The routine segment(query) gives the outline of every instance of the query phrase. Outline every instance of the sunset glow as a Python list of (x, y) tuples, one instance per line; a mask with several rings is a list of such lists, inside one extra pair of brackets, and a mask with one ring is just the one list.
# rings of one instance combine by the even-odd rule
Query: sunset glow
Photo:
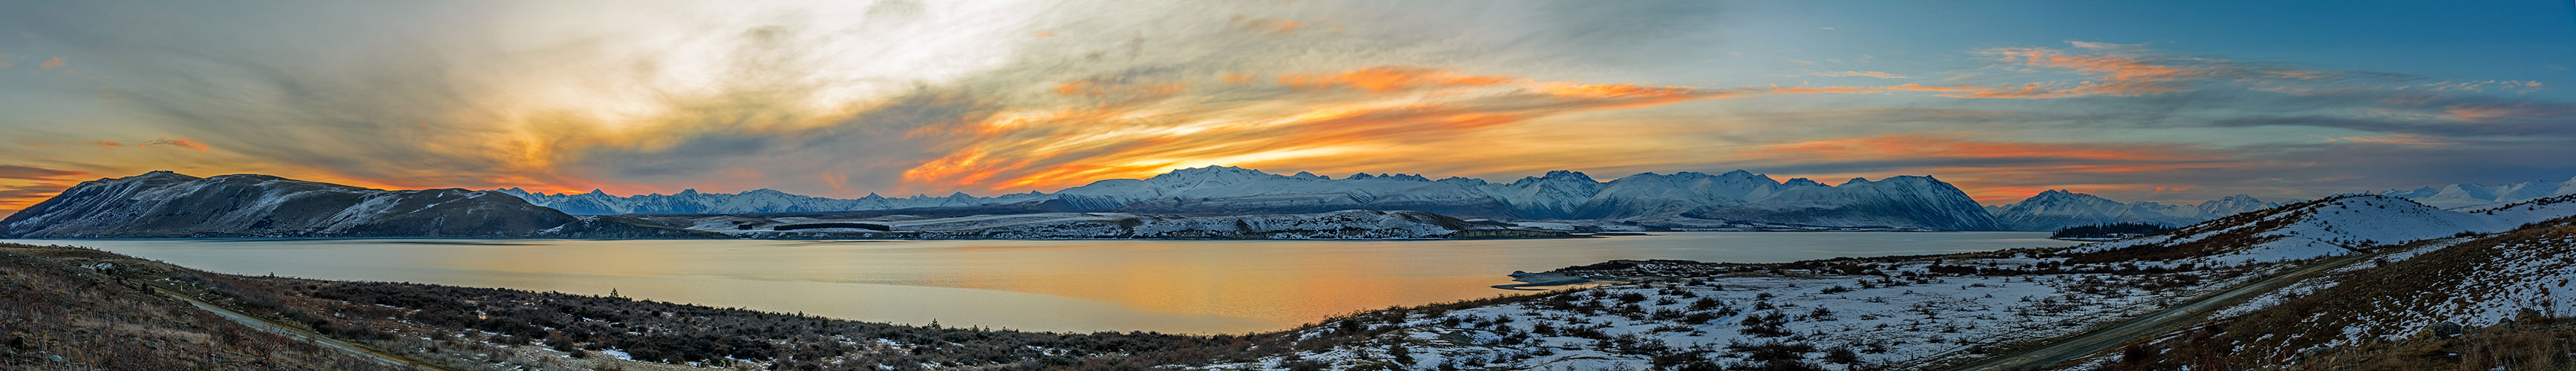
[[(2441, 32), (2485, 39), (2474, 46), (2384, 37), (2369, 24), (2409, 24), (2426, 11), (2402, 5), (2348, 9), (2329, 24), (2283, 16), (2309, 9), (2255, 9), (2207, 20), (2208, 29), (2160, 33), (2026, 21), (2031, 3), (1921, 4), (1789, 12), (1765, 4), (1568, 10), (1563, 3), (1480, 3), (1472, 13), (1441, 6), (1316, 2), (1102, 4), (885, 1), (825, 3), (342, 3), (323, 8), (179, 3), (154, 5), (26, 4), (0, 6), (9, 42), (0, 44), (0, 162), (0, 210), (22, 209), (80, 181), (166, 169), (201, 175), (253, 172), (381, 188), (523, 188), (545, 192), (669, 193), (684, 188), (726, 192), (765, 188), (829, 197), (1042, 191), (1208, 165), (1243, 166), (1281, 173), (1416, 173), (1506, 181), (1555, 169), (1587, 171), (1604, 180), (1639, 172), (1751, 170), (1784, 179), (1932, 175), (1958, 184), (1983, 203), (2007, 203), (2043, 189), (2076, 189), (2124, 199), (2197, 200), (2238, 193), (2291, 197), (2450, 183), (2561, 179), (2576, 172), (2576, 105), (2559, 85), (2576, 53), (2564, 2), (2445, 11), (2482, 21)], [(2200, 19), (2200, 14), (2136, 14), (2107, 5), (2078, 13)], [(1988, 26), (1928, 33), (1925, 18)], [(2370, 45), (2321, 41), (2375, 38)]]

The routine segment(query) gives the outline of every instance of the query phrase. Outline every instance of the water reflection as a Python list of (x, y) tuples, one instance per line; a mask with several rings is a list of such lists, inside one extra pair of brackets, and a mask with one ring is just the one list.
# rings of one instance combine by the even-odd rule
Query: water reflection
[(1908, 255), (2071, 244), (2042, 238), (2044, 233), (1998, 232), (1950, 233), (1717, 233), (1711, 232), (1590, 239), (1438, 241), (942, 241), (565, 240), (280, 240), (274, 239), (13, 241), (24, 243), (84, 245), (225, 273), (284, 275), (327, 279), (418, 282), (601, 295), (613, 289), (629, 297), (890, 322), (1058, 331), (1152, 331), (1202, 333), (1234, 333), (1282, 329), (1350, 311), (1510, 294), (1487, 286), (1510, 282), (1503, 274), (1516, 270), (1536, 271), (1617, 259), (1687, 259), (1708, 261), (1775, 262), (1850, 256)]

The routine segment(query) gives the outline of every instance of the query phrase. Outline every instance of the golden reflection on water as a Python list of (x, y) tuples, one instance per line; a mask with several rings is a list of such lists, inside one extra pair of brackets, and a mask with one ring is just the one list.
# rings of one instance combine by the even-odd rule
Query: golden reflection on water
[(1432, 241), (836, 241), (516, 240), (515, 244), (457, 243), (462, 240), (97, 240), (32, 242), (84, 245), (225, 273), (282, 275), (328, 279), (414, 282), (604, 295), (613, 289), (626, 297), (901, 323), (991, 327), (1049, 331), (1150, 331), (1196, 333), (1237, 333), (1279, 330), (1354, 311), (1525, 293), (1489, 288), (1508, 281), (1513, 270), (1537, 271), (1616, 259), (1692, 259), (1712, 261), (1787, 261), (1843, 256), (1915, 254), (2068, 244), (2039, 238), (2044, 233), (1687, 233), (1595, 239)]

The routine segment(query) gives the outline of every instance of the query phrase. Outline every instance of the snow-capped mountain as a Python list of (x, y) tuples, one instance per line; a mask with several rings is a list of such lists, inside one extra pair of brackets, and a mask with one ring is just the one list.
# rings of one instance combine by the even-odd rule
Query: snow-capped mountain
[(691, 229), (746, 238), (1047, 239), (1112, 238), (1225, 239), (1399, 239), (1568, 237), (1565, 233), (1466, 222), (1453, 217), (1417, 211), (1345, 210), (1325, 213), (1204, 216), (1164, 216), (1118, 213), (1043, 213), (926, 218), (900, 215), (848, 218), (779, 217), (775, 218), (728, 215), (698, 216), (651, 216), (647, 218)]
[(993, 197), (979, 197), (958, 193), (943, 197), (920, 195), (902, 198), (889, 198), (874, 194), (854, 199), (838, 199), (798, 195), (767, 189), (762, 189), (733, 193), (703, 193), (690, 189), (669, 195), (655, 194), (628, 196), (615, 196), (599, 190), (575, 194), (556, 194), (534, 193), (517, 188), (505, 188), (494, 191), (519, 197), (537, 205), (549, 207), (574, 215), (654, 214), (729, 214), (866, 210), (875, 210), (982, 205), (1012, 203), (1043, 197), (1040, 193), (1015, 194)]
[(2194, 205), (2168, 205), (2152, 202), (2122, 203), (2092, 195), (2062, 190), (2048, 190), (2016, 203), (1992, 209), (1998, 221), (2010, 230), (2050, 231), (2076, 226), (2118, 223), (2142, 223), (2181, 226), (2244, 212), (2266, 209), (2281, 205), (2277, 203), (2263, 202), (2248, 195), (2235, 195)]
[(1111, 179), (1058, 191), (1052, 198), (1075, 210), (1150, 213), (1217, 214), (1274, 213), (1311, 213), (1353, 209), (1422, 211), (1450, 215), (1475, 216), (1513, 215), (1508, 206), (1461, 181), (1429, 181), (1417, 175), (1355, 175), (1342, 180), (1302, 173), (1290, 177), (1235, 167), (1205, 167), (1177, 170), (1145, 179)]
[[(1768, 193), (1740, 204), (1709, 204), (1683, 212), (1678, 216), (1695, 219), (1739, 221), (1768, 224), (1905, 228), (1982, 231), (2002, 229), (1991, 216), (1962, 191), (1947, 183), (1926, 176), (1895, 176), (1875, 181), (1855, 177), (1839, 185), (1827, 186), (1800, 178), (1779, 184)], [(1757, 180), (1768, 181), (1768, 177), (1753, 175)], [(1652, 214), (1637, 209), (1636, 214)]]
[(1510, 219), (1563, 219), (1635, 221), (1689, 228), (1746, 227), (1796, 227), (1958, 230), (1999, 230), (1987, 213), (1955, 187), (1928, 177), (1893, 177), (1874, 182), (1858, 178), (1835, 187), (1802, 178), (1783, 181), (1741, 170), (1715, 175), (1693, 172), (1667, 174), (1643, 173), (1603, 182), (1576, 171), (1554, 171), (1505, 183), (1458, 177), (1435, 180), (1416, 174), (1356, 174), (1338, 179), (1307, 173), (1281, 175), (1236, 167), (1212, 166), (1177, 170), (1144, 179), (1107, 179), (1050, 194), (1034, 192), (996, 197), (977, 197), (961, 194), (944, 197), (834, 199), (793, 195), (766, 190), (732, 194), (696, 193), (618, 197), (599, 192), (565, 195), (532, 194), (508, 188), (500, 192), (527, 197), (534, 204), (560, 208), (575, 214), (640, 213), (710, 214), (882, 210), (1015, 204), (1044, 204), (1029, 210), (1193, 214), (1314, 213), (1353, 209), (1422, 211), (1448, 215)]
[(391, 191), (295, 180), (265, 175), (239, 174), (201, 178), (164, 171), (156, 171), (136, 176), (85, 182), (0, 221), (0, 236), (31, 238), (203, 237), (689, 237), (701, 233), (629, 224), (615, 218), (577, 217), (497, 193), (449, 189)]
[(1582, 219), (1643, 221), (1695, 226), (1752, 225), (1893, 228), (1948, 230), (1995, 230), (1998, 226), (1964, 192), (1930, 177), (1900, 176), (1874, 182), (1858, 178), (1837, 187), (1800, 179), (1783, 182), (1741, 170), (1718, 175), (1690, 172), (1666, 174), (1642, 173), (1603, 183), (1575, 171), (1556, 171), (1503, 184), (1468, 178), (1449, 178), (1431, 182), (1418, 175), (1366, 176), (1338, 180), (1304, 174), (1286, 176), (1222, 166), (1184, 169), (1142, 180), (1106, 180), (1057, 192), (1056, 198), (1090, 211), (1189, 213), (1307, 212), (1344, 209), (1417, 210), (1453, 215), (1518, 219)]
[(2565, 181), (2536, 181), (2490, 185), (2470, 184), (2455, 184), (2437, 187), (2426, 187), (2410, 190), (2387, 190), (2374, 193), (2413, 200), (2427, 205), (2449, 209), (2471, 209), (2491, 207), (2547, 197), (2576, 194), (2576, 177)]

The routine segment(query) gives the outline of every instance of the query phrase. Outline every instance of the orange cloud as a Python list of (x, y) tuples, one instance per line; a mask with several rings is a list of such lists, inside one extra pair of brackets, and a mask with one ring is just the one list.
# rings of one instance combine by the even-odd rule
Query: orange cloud
[(2138, 58), (2119, 56), (2094, 56), (2070, 54), (2055, 49), (2026, 47), (1989, 49), (1989, 53), (2004, 56), (2003, 60), (2027, 65), (2067, 69), (2086, 74), (2104, 76), (2111, 80), (2124, 81), (2168, 81), (2187, 77), (2214, 75), (2210, 71), (2187, 69), (2156, 64)]
[(1241, 27), (1252, 30), (1286, 33), (1293, 32), (1305, 24), (1301, 22), (1274, 18), (1247, 17), (1238, 15), (1234, 17), (1234, 22)]
[(1630, 84), (1549, 83), (1534, 87), (1536, 91), (1567, 99), (1605, 102), (1604, 106), (1620, 108), (1659, 105), (1698, 99), (1716, 99), (1730, 97), (1728, 93), (1705, 91), (1693, 87), (1671, 86), (1641, 86)]
[(96, 140), (90, 141), (88, 143), (105, 148), (115, 148), (123, 146), (121, 142), (110, 140)]
[(137, 146), (138, 148), (171, 147), (190, 149), (201, 151), (207, 151), (209, 147), (201, 142), (185, 138), (161, 137)]
[(2328, 142), (2370, 143), (2377, 144), (2390, 144), (2419, 146), (2443, 144), (2448, 143), (2438, 139), (2414, 134), (2400, 134), (2385, 136), (2357, 136), (2328, 138)]
[(1276, 80), (1279, 84), (1301, 90), (1356, 89), (1378, 94), (1405, 92), (1421, 88), (1438, 87), (1463, 87), (1486, 86), (1510, 83), (1518, 80), (1507, 76), (1483, 76), (1462, 74), (1443, 69), (1396, 66), (1382, 66), (1338, 73), (1314, 73), (1285, 75)]
[[(907, 136), (946, 143), (945, 156), (917, 164), (902, 174), (907, 183), (925, 187), (980, 188), (990, 190), (1066, 187), (1100, 179), (1144, 177), (1178, 167), (1275, 163), (1384, 163), (1387, 156), (1423, 156), (1409, 148), (1463, 138), (1517, 123), (1576, 112), (1644, 107), (1689, 101), (1794, 94), (1862, 94), (1896, 92), (1928, 92), (1946, 96), (1973, 97), (2027, 94), (2016, 90), (1964, 85), (1816, 86), (1770, 86), (1717, 89), (1620, 83), (1532, 82), (1508, 76), (1466, 74), (1443, 69), (1384, 66), (1342, 72), (1287, 74), (1278, 83), (1300, 91), (1344, 89), (1383, 94), (1442, 88), (1514, 89), (1481, 95), (1450, 94), (1393, 102), (1379, 98), (1333, 95), (1292, 96), (1252, 109), (1203, 111), (1181, 104), (1167, 106), (1144, 102), (1119, 102), (1052, 111), (1010, 114), (966, 125), (923, 127)], [(1765, 146), (1763, 153), (1799, 155), (1811, 159), (2007, 158), (2011, 157), (2062, 158), (2143, 162), (2209, 160), (2206, 156), (2154, 146), (1989, 142), (1958, 139), (1959, 134), (1921, 134), (1856, 138)], [(1096, 81), (1079, 81), (1056, 86), (1055, 93), (1070, 96), (1098, 96), (1115, 91)], [(2154, 165), (2103, 165), (2083, 171), (2125, 171), (2119, 166), (2150, 167)], [(1499, 155), (1491, 161), (1512, 161)], [(1239, 79), (1230, 73), (1221, 80)]]
[(64, 67), (66, 64), (62, 57), (54, 57), (40, 64), (42, 68), (57, 68)]
[[(1456, 140), (1530, 120), (1576, 112), (1650, 106), (1697, 99), (1723, 99), (1740, 93), (1675, 86), (1538, 82), (1487, 95), (1450, 95), (1394, 101), (1362, 96), (1295, 96), (1252, 109), (1207, 111), (1189, 105), (1160, 105), (1150, 102), (1115, 102), (1047, 112), (1009, 114), (973, 124), (916, 129), (910, 136), (928, 140), (945, 140), (954, 151), (906, 170), (903, 177), (908, 183), (930, 187), (982, 188), (992, 190), (1067, 187), (1101, 179), (1145, 177), (1175, 168), (1216, 164), (1253, 165), (1286, 161), (1344, 163), (1375, 161), (1415, 145)], [(1487, 87), (1520, 81), (1512, 77), (1472, 75), (1434, 69), (1379, 67), (1341, 73), (1289, 75), (1282, 83), (1305, 90), (1346, 88), (1379, 94), (1435, 87)], [(1088, 85), (1059, 86), (1059, 93), (1087, 93)]]
[(1841, 72), (1819, 72), (1811, 73), (1811, 75), (1829, 77), (1868, 77), (1884, 79), (1901, 79), (1909, 77), (1888, 72), (1876, 71), (1843, 71)]
[(2195, 79), (2226, 78), (2263, 82), (2322, 80), (2333, 77), (2335, 73), (2328, 71), (2251, 67), (2231, 62), (2186, 58), (2165, 58), (2140, 53), (2138, 45), (2100, 43), (2076, 41), (2072, 45), (2102, 54), (2072, 53), (2053, 48), (2029, 47), (1987, 49), (1983, 53), (2000, 56), (2000, 61), (2017, 65), (2055, 69), (2088, 76), (2092, 79), (2069, 84), (2051, 83), (2033, 83), (1942, 96), (1968, 98), (1994, 98), (2039, 99), (2090, 96), (2140, 96), (2189, 90), (2182, 84)]
[[(1973, 133), (1908, 133), (1779, 143), (1757, 146), (1736, 153), (1731, 157), (1772, 162), (1821, 164), (1840, 163), (1884, 163), (1900, 169), (1894, 172), (1913, 174), (1933, 174), (1962, 188), (1973, 197), (1990, 204), (2011, 203), (2043, 189), (2023, 185), (2046, 184), (2051, 188), (2079, 188), (2102, 191), (2145, 192), (2161, 187), (2170, 189), (2181, 185), (2163, 184), (2064, 184), (2062, 176), (2090, 174), (2124, 174), (2174, 171), (2187, 168), (2222, 166), (2239, 161), (2196, 146), (2176, 143), (2063, 143), (1978, 140)], [(1884, 175), (1885, 170), (1836, 176)]]
[(1249, 74), (1228, 73), (1220, 75), (1220, 81), (1231, 84), (1238, 84), (1250, 82), (1252, 80), (1253, 76)]
[(2068, 159), (2168, 161), (2215, 159), (2207, 155), (2194, 154), (2164, 145), (2143, 145), (2108, 143), (2040, 143), (1984, 141), (1965, 139), (1975, 135), (1970, 133), (1909, 133), (1774, 144), (1760, 147), (1755, 151), (1763, 153), (1792, 154), (1830, 160), (1945, 158), (2063, 158)]
[(1186, 91), (1187, 85), (1175, 83), (1137, 85), (1121, 84), (1109, 84), (1090, 81), (1074, 81), (1061, 84), (1051, 90), (1058, 95), (1096, 97), (1114, 95), (1127, 95), (1156, 96), (1177, 94)]
[(86, 172), (70, 170), (55, 169), (25, 165), (0, 165), (0, 216), (31, 206), (57, 194), (75, 183), (73, 178), (90, 175)]
[(1053, 37), (1057, 35), (1056, 33), (1049, 31), (1042, 31), (1034, 33), (1034, 37), (1038, 37), (1042, 38), (1049, 37)]
[(2508, 103), (2504, 104), (2478, 104), (2456, 105), (2443, 107), (2443, 112), (2449, 115), (2445, 119), (2462, 122), (2486, 122), (2525, 118), (2548, 117), (2564, 117), (2576, 114), (2576, 109), (2564, 107), (2522, 103)]

